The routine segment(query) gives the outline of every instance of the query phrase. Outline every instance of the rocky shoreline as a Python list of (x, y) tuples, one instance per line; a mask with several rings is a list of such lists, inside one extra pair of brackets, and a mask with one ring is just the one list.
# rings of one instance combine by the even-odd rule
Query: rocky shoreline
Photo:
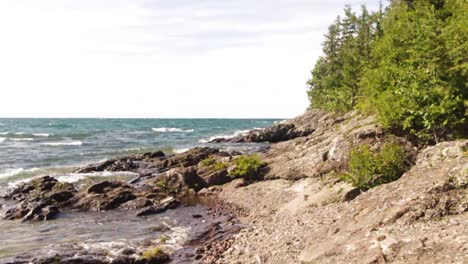
[[(468, 260), (468, 183), (468, 140), (446, 142), (422, 149), (404, 138), (391, 135), (377, 126), (373, 117), (352, 112), (343, 116), (318, 110), (310, 110), (301, 116), (263, 130), (255, 130), (246, 135), (228, 139), (216, 139), (211, 143), (231, 143), (270, 142), (269, 147), (252, 156), (235, 151), (226, 151), (211, 147), (195, 148), (183, 153), (165, 156), (161, 151), (118, 158), (80, 168), (75, 172), (84, 173), (100, 171), (129, 171), (140, 175), (129, 181), (103, 181), (81, 188), (46, 176), (21, 185), (0, 199), (2, 218), (10, 220), (18, 219), (24, 222), (51, 220), (68, 211), (93, 212), (124, 211), (141, 218), (186, 206), (195, 201), (208, 207), (205, 215), (192, 215), (195, 225), (183, 248), (169, 252), (157, 249), (149, 256), (148, 249), (157, 246), (153, 244), (133, 251), (123, 251), (117, 256), (82, 255), (79, 251), (68, 250), (65, 255), (41, 256), (27, 259), (19, 257), (9, 263), (164, 263), (170, 261), (174, 263), (388, 263), (463, 263)], [(397, 180), (366, 191), (355, 187), (336, 175), (347, 170), (350, 151), (357, 146), (368, 145), (378, 150), (389, 137), (407, 151), (411, 168)]]

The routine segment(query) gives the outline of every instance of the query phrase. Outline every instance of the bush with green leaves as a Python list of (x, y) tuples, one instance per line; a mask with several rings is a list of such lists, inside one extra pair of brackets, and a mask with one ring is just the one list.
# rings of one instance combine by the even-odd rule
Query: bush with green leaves
[(251, 155), (243, 155), (235, 158), (232, 163), (235, 165), (235, 169), (229, 174), (237, 178), (243, 178), (252, 180), (253, 179), (258, 179), (261, 175), (261, 168), (265, 165), (257, 154)]
[(207, 167), (210, 166), (214, 165), (216, 163), (216, 159), (213, 157), (211, 156), (205, 159), (200, 162), (201, 164), (202, 165)]
[(342, 179), (350, 183), (354, 186), (362, 190), (366, 190), (382, 184), (394, 181), (400, 178), (402, 174), (410, 168), (410, 156), (403, 146), (392, 142), (386, 142), (377, 150), (372, 150), (370, 146), (366, 144), (355, 148), (350, 152), (349, 161), (349, 168), (348, 172), (342, 174)]
[(230, 163), (226, 163), (221, 161), (216, 161), (213, 166), (216, 171), (218, 171), (223, 170), (228, 168), (229, 164)]
[(149, 248), (143, 252), (142, 253), (141, 258), (147, 261), (144, 262), (146, 263), (167, 263), (165, 262), (169, 261), (169, 255), (166, 253), (164, 251), (161, 247), (151, 247), (153, 248)]
[(205, 159), (200, 162), (201, 165), (207, 167), (211, 167), (215, 170), (218, 171), (228, 168), (229, 165), (230, 164), (219, 160), (217, 160), (213, 157), (211, 156)]

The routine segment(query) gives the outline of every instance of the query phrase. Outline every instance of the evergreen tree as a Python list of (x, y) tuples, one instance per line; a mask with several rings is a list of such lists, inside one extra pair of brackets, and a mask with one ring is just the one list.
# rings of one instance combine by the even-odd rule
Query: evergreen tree
[[(452, 43), (454, 38), (457, 34), (448, 36), (445, 32), (447, 25), (446, 20), (450, 18), (459, 21), (448, 8), (457, 2), (462, 3), (458, 0), (446, 1), (422, 1), (397, 1), (393, 2), (383, 22), (383, 35), (373, 49), (372, 55), (376, 65), (366, 72), (361, 85), (366, 88), (368, 98), (371, 106), (377, 110), (381, 123), (388, 128), (396, 128), (410, 133), (423, 140), (438, 139), (447, 135), (449, 131), (466, 123), (462, 91), (466, 89), (466, 74), (463, 82), (462, 69), (464, 64), (453, 62), (466, 60), (466, 54), (448, 47), (446, 43)], [(451, 53), (456, 58), (449, 58)]]

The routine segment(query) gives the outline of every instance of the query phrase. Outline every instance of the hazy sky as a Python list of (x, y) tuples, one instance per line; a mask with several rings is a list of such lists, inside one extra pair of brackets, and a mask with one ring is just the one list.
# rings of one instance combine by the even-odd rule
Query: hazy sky
[(347, 4), (357, 7), (366, 3), (370, 9), (376, 9), (379, 1), (352, 0), (348, 1), (326, 0), (95, 0), (0, 0), (0, 117), (271, 117), (292, 117), (303, 112), (307, 108), (306, 83), (316, 59), (321, 53), (321, 43), (328, 26)]

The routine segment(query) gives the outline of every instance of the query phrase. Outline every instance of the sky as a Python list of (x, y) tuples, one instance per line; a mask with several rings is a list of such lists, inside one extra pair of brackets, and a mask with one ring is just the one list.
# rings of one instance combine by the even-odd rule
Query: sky
[(347, 3), (356, 8), (365, 3), (371, 11), (377, 9), (380, 1), (362, 0), (196, 0), (0, 0), (0, 117), (54, 117), (191, 118), (288, 118), (301, 114), (307, 107), (306, 84), (316, 60), (321, 54), (321, 43), (328, 27)]

